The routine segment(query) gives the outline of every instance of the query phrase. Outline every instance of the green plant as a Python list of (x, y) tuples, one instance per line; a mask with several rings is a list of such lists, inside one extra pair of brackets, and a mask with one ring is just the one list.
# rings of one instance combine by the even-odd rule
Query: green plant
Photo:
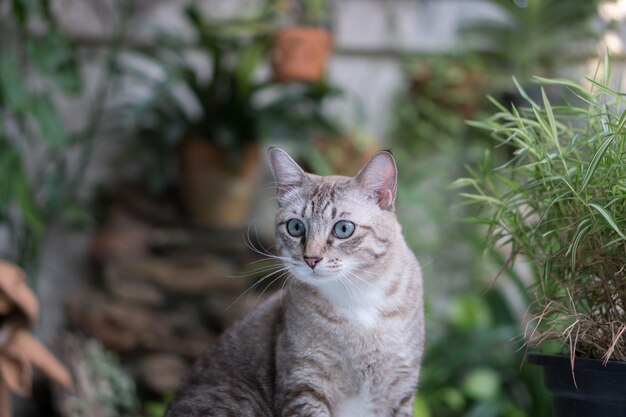
[(278, 19), (287, 20), (289, 24), (299, 24), (307, 26), (324, 27), (328, 25), (331, 11), (330, 2), (327, 0), (269, 0), (270, 6), (278, 12)]
[[(194, 36), (192, 43), (168, 32), (159, 32), (159, 48), (137, 52), (135, 63), (124, 64), (123, 70), (144, 86), (147, 93), (138, 99), (132, 98), (122, 107), (123, 127), (130, 127), (154, 155), (151, 179), (155, 181), (153, 188), (162, 188), (165, 184), (166, 167), (171, 164), (171, 155), (182, 140), (191, 137), (204, 139), (227, 151), (231, 163), (236, 164), (246, 144), (260, 142), (261, 136), (269, 132), (284, 135), (302, 135), (309, 127), (324, 129), (333, 124), (323, 116), (321, 104), (326, 98), (336, 94), (337, 90), (325, 84), (301, 86), (279, 86), (271, 80), (259, 79), (259, 71), (266, 60), (271, 47), (271, 38), (275, 24), (275, 17), (271, 10), (263, 8), (260, 13), (252, 17), (226, 21), (215, 21), (202, 17), (196, 8), (188, 7), (186, 15)], [(198, 66), (198, 60), (210, 67), (209, 74), (205, 74)]]
[(0, 12), (0, 223), (8, 229), (9, 244), (2, 256), (15, 262), (26, 270), (33, 285), (36, 274), (36, 267), (45, 233), (50, 225), (59, 220), (84, 223), (90, 219), (81, 207), (78, 195), (92, 154), (94, 137), (99, 132), (103, 103), (111, 83), (112, 66), (110, 57), (116, 53), (122, 31), (117, 30), (114, 44), (107, 53), (107, 74), (96, 87), (96, 100), (88, 110), (85, 124), (76, 130), (68, 128), (64, 115), (59, 108), (59, 101), (77, 98), (84, 89), (77, 49), (56, 19), (47, 0), (15, 0)]
[(301, 15), (300, 22), (306, 25), (313, 26), (321, 26), (328, 23), (330, 8), (327, 0), (300, 0), (301, 6)]
[(445, 310), (439, 314), (431, 314), (428, 343), (423, 363), (418, 396), (423, 411), (415, 416), (420, 417), (430, 416), (439, 417), (550, 417), (549, 397), (540, 389), (541, 383), (540, 370), (532, 367), (519, 368), (523, 355), (519, 341), (514, 341), (519, 333), (518, 317), (512, 310), (501, 288), (495, 287), (485, 292), (466, 292), (447, 301)]
[[(494, 101), (499, 111), (486, 120), (471, 125), (490, 131), (495, 140), (514, 149), (513, 157), (502, 166), (493, 169), (488, 154), (483, 164), (470, 169), (471, 177), (458, 180), (456, 186), (472, 186), (476, 192), (462, 194), (468, 201), (480, 204), (483, 209), (472, 221), (488, 226), (487, 243), (490, 248), (506, 247), (511, 254), (505, 264), (512, 265), (519, 256), (527, 257), (537, 270), (538, 282), (534, 288), (536, 300), (526, 335), (528, 342), (534, 345), (554, 340), (573, 356), (577, 354), (596, 358), (626, 360), (626, 132), (626, 114), (623, 94), (609, 87), (606, 80), (600, 83), (590, 79), (591, 89), (566, 80), (536, 78), (542, 89), (542, 102), (534, 102), (520, 87), (520, 94), (528, 99), (525, 107), (508, 109)], [(572, 96), (567, 105), (553, 106), (542, 88), (548, 85), (566, 86)]]
[(61, 336), (57, 342), (57, 349), (75, 382), (75, 386), (66, 390), (59, 390), (55, 392), (55, 404), (61, 415), (69, 417), (99, 416), (108, 417), (124, 417), (137, 416), (139, 411), (136, 386), (132, 378), (125, 372), (116, 356), (95, 339), (87, 339), (67, 332)]
[(507, 90), (510, 85), (510, 76), (515, 75), (525, 84), (532, 75), (553, 76), (558, 59), (567, 51), (573, 59), (584, 59), (594, 52), (595, 42), (599, 37), (599, 30), (593, 19), (598, 13), (598, 0), (581, 1), (559, 0), (491, 0), (490, 2), (503, 16), (497, 19), (490, 18), (477, 20), (464, 25), (460, 30), (460, 36), (466, 43), (468, 49), (474, 51), (484, 57), (493, 69), (492, 75), (501, 79), (495, 79), (498, 88)]
[[(465, 116), (479, 110), (479, 98), (485, 85), (483, 67), (471, 57), (461, 56), (417, 57), (406, 66), (406, 88), (398, 94), (394, 108), (394, 122), (391, 135), (399, 170), (398, 196), (396, 209), (404, 228), (407, 241), (422, 262), (427, 292), (430, 296), (426, 350), (415, 413), (416, 417), (549, 416), (549, 399), (540, 389), (540, 372), (528, 367), (520, 368), (523, 354), (517, 350), (522, 346), (515, 338), (522, 332), (520, 315), (510, 304), (501, 285), (496, 285), (483, 292), (476, 289), (491, 286), (483, 277), (489, 277), (500, 265), (499, 253), (491, 251), (490, 263), (480, 259), (483, 243), (474, 227), (453, 220), (474, 214), (473, 208), (461, 205), (462, 200), (448, 185), (464, 172), (463, 165), (478, 163), (489, 142), (487, 134), (474, 134), (464, 121)], [(509, 267), (503, 271), (519, 284), (520, 280)], [(527, 299), (520, 299), (519, 304), (527, 303)]]
[[(125, 125), (130, 127), (157, 152), (157, 160), (166, 163), (174, 147), (185, 137), (199, 137), (228, 150), (240, 150), (245, 144), (257, 140), (257, 122), (253, 97), (268, 83), (256, 81), (255, 76), (269, 49), (271, 22), (263, 15), (243, 20), (214, 22), (203, 19), (195, 7), (191, 6), (187, 10), (186, 17), (194, 36), (191, 44), (181, 37), (164, 32), (158, 34), (159, 48), (137, 52), (137, 60), (123, 65), (123, 71), (145, 87), (147, 93), (138, 100), (133, 98), (124, 107)], [(208, 75), (201, 74), (194, 63), (193, 58), (199, 58), (211, 69)], [(195, 57), (185, 51), (199, 53)]]
[(392, 136), (397, 144), (415, 154), (434, 148), (444, 149), (451, 145), (456, 147), (455, 142), (466, 140), (467, 129), (464, 120), (474, 114), (483, 95), (484, 82), (481, 67), (475, 60), (461, 56), (432, 55), (415, 57), (404, 64), (407, 86), (395, 98), (392, 123)]

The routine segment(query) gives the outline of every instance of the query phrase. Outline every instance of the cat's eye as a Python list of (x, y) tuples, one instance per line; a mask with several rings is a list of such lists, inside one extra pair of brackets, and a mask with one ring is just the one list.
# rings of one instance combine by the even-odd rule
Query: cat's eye
[(303, 222), (301, 220), (297, 219), (290, 219), (287, 223), (287, 230), (290, 235), (294, 237), (300, 237), (304, 235), (305, 233), (305, 226)]
[(333, 228), (333, 232), (335, 236), (341, 239), (345, 239), (349, 237), (354, 233), (355, 227), (354, 223), (346, 220), (342, 220), (337, 222)]

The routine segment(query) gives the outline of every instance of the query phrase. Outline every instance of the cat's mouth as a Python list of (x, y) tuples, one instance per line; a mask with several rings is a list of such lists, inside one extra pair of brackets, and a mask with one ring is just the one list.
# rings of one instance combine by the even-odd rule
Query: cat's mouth
[(313, 283), (328, 282), (337, 279), (337, 272), (324, 267), (325, 266), (320, 265), (313, 269), (306, 265), (293, 265), (292, 268), (292, 274), (295, 278), (305, 282)]

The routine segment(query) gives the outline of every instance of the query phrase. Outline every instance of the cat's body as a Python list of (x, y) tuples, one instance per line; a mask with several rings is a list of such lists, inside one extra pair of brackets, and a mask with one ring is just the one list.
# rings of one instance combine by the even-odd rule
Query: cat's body
[(392, 209), (395, 195), (395, 165), (389, 153), (378, 153), (357, 177), (320, 177), (305, 173), (282, 151), (274, 150), (270, 153), (279, 191), (279, 209), (276, 217), (278, 246), (282, 261), (295, 278), (286, 288), (226, 332), (218, 342), (204, 354), (182, 386), (167, 412), (167, 417), (200, 416), (328, 416), (338, 417), (411, 416), (424, 342), (424, 325), (421, 275), (418, 263), (405, 242)]

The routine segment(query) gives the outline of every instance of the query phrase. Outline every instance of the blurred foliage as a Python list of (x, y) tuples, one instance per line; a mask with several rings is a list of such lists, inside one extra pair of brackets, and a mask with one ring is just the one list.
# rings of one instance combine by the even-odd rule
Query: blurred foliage
[(330, 25), (331, 13), (331, 2), (328, 0), (269, 0), (270, 3), (280, 14), (279, 18), (286, 24), (311, 26), (318, 27), (320, 26), (325, 27)]
[(446, 146), (467, 137), (465, 119), (472, 117), (478, 110), (479, 105), (484, 99), (487, 80), (484, 74), (484, 70), (479, 61), (468, 56), (428, 55), (408, 59), (404, 66), (404, 72), (408, 85), (396, 98), (393, 110), (393, 129), (392, 134), (395, 142), (413, 154), (435, 149), (445, 150)]
[(72, 362), (68, 364), (72, 370), (78, 386), (70, 390), (64, 390), (60, 396), (60, 406), (64, 417), (83, 417), (87, 416), (116, 417), (133, 417), (139, 414), (139, 405), (137, 399), (135, 383), (129, 375), (122, 369), (116, 356), (111, 352), (106, 350), (100, 342), (94, 339), (85, 339), (67, 335), (64, 341), (66, 350), (70, 345), (72, 350), (67, 350), (63, 353), (69, 356), (65, 359)]
[(519, 319), (516, 313), (510, 309), (508, 299), (499, 287), (495, 287), (483, 293), (470, 292), (450, 300), (441, 316), (433, 317), (430, 322), (429, 337), (422, 368), (422, 373), (418, 396), (426, 412), (415, 416), (452, 417), (549, 417), (551, 408), (547, 394), (542, 388), (541, 370), (534, 367), (521, 366), (523, 354), (519, 340)]
[[(0, 11), (0, 223), (8, 232), (10, 252), (1, 255), (25, 268), (32, 283), (45, 232), (54, 221), (61, 220), (84, 224), (90, 222), (90, 216), (79, 205), (78, 191), (90, 158), (93, 138), (99, 127), (102, 102), (109, 84), (107, 78), (101, 85), (87, 121), (78, 132), (69, 130), (60, 107), (61, 101), (76, 98), (83, 92), (83, 81), (76, 48), (56, 19), (48, 0), (14, 0)], [(78, 158), (71, 159), (70, 151), (78, 152)]]
[[(521, 277), (498, 251), (487, 248), (481, 234), (485, 229), (454, 220), (475, 217), (477, 208), (468, 206), (450, 186), (456, 175), (465, 176), (465, 167), (481, 163), (483, 153), (491, 144), (486, 132), (473, 129), (466, 124), (466, 119), (482, 118), (488, 103), (483, 97), (488, 93), (516, 102), (521, 101), (510, 80), (513, 74), (525, 84), (532, 74), (553, 74), (562, 63), (563, 51), (569, 51), (574, 60), (583, 61), (592, 54), (602, 28), (594, 23), (598, 2), (573, 2), (565, 0), (492, 0), (502, 15), (500, 19), (483, 19), (468, 23), (458, 33), (463, 43), (463, 54), (420, 56), (409, 59), (405, 67), (405, 86), (396, 97), (391, 131), (400, 173), (397, 209), (407, 240), (421, 259), (428, 293), (430, 286), (428, 339), (415, 415), (435, 417), (480, 416), (550, 416), (550, 400), (543, 391), (539, 370), (522, 366), (523, 356), (518, 349), (523, 348), (520, 306), (530, 305), (530, 296), (526, 291), (528, 277)], [(492, 152), (491, 167), (509, 158), (512, 149), (506, 143)], [(492, 287), (483, 294), (476, 293), (476, 288), (486, 288), (488, 284), (483, 277), (490, 277), (503, 273), (510, 279), (491, 283)], [(526, 96), (537, 97), (542, 93), (532, 89)]]
[[(190, 5), (186, 11), (186, 22), (193, 31), (194, 39), (190, 42), (180, 36), (162, 30), (157, 33), (158, 47), (139, 52), (137, 62), (127, 62), (122, 69), (133, 76), (133, 82), (143, 83), (149, 92), (142, 101), (129, 103), (130, 116), (140, 134), (150, 138), (156, 146), (160, 137), (167, 144), (172, 144), (187, 136), (196, 136), (212, 141), (220, 147), (229, 149), (240, 148), (247, 142), (256, 140), (256, 109), (252, 101), (253, 96), (268, 83), (255, 81), (255, 73), (265, 60), (270, 47), (271, 23), (264, 14), (250, 19), (233, 21), (211, 21), (202, 17), (196, 7)], [(187, 48), (196, 49), (203, 61), (210, 69), (207, 76), (200, 76), (191, 57), (184, 54)], [(190, 95), (196, 108), (191, 111), (182, 94)]]
[[(478, 73), (475, 62), (460, 56), (441, 55), (413, 57), (405, 66), (405, 86), (396, 96), (393, 107), (390, 134), (393, 147), (401, 151), (395, 153), (399, 169), (399, 198), (397, 202), (397, 210), (401, 219), (412, 226), (406, 237), (413, 248), (424, 256), (442, 256), (442, 250), (461, 255), (468, 252), (452, 246), (458, 244), (465, 247), (465, 226), (455, 223), (452, 219), (459, 218), (459, 208), (454, 205), (459, 201), (456, 194), (448, 190), (448, 185), (464, 171), (464, 164), (479, 161), (486, 142), (484, 137), (470, 133), (465, 118), (476, 113), (483, 99), (483, 84), (475, 79)], [(460, 259), (458, 264), (454, 258), (447, 263), (447, 268), (450, 272), (462, 269), (472, 259)]]
[[(483, 98), (488, 87), (482, 64), (472, 56), (454, 55), (432, 55), (411, 58), (405, 66), (405, 87), (396, 98), (393, 114), (391, 135), (399, 170), (397, 210), (407, 240), (421, 261), (428, 298), (428, 338), (414, 415), (422, 417), (513, 417), (550, 416), (549, 398), (542, 392), (539, 370), (522, 366), (520, 315), (512, 306), (529, 302), (518, 290), (525, 285), (513, 269), (502, 268), (518, 284), (512, 295), (506, 295), (501, 285), (489, 281), (503, 261), (498, 253), (493, 251), (484, 256), (484, 243), (475, 227), (457, 220), (475, 213), (450, 186), (457, 175), (464, 175), (466, 165), (478, 163), (490, 142), (489, 136), (471, 128), (464, 122), (467, 117), (477, 117), (487, 100)], [(501, 149), (498, 158), (506, 154), (506, 149)]]
[(458, 186), (471, 186), (474, 192), (462, 194), (467, 199), (483, 208), (471, 221), (487, 226), (487, 243), (492, 249), (510, 245), (511, 254), (507, 264), (513, 264), (519, 255), (530, 259), (537, 271), (536, 304), (527, 336), (531, 344), (541, 344), (548, 340), (558, 340), (565, 351), (603, 359), (626, 360), (626, 290), (624, 286), (626, 258), (626, 119), (623, 94), (608, 86), (609, 70), (603, 82), (590, 81), (591, 88), (567, 80), (536, 79), (542, 85), (559, 85), (567, 88), (572, 96), (568, 104), (555, 106), (542, 88), (542, 100), (536, 103), (520, 87), (520, 95), (527, 98), (527, 106), (509, 109), (495, 102), (497, 111), (486, 120), (472, 124), (489, 132), (499, 144), (506, 143), (515, 149), (514, 156), (495, 168), (487, 153), (485, 162), (471, 168), (470, 177), (456, 181)]
[(318, 84), (279, 84), (270, 79), (259, 77), (267, 63), (277, 22), (276, 10), (269, 6), (261, 7), (251, 16), (228, 20), (216, 20), (203, 15), (192, 5), (186, 11), (187, 22), (194, 33), (192, 41), (164, 30), (157, 31), (158, 47), (137, 51), (121, 63), (120, 70), (134, 83), (144, 87), (128, 98), (118, 111), (122, 132), (126, 134), (130, 130), (141, 140), (140, 149), (152, 153), (149, 178), (153, 189), (161, 189), (166, 185), (168, 168), (172, 163), (172, 156), (181, 141), (191, 137), (201, 138), (227, 150), (233, 164), (237, 164), (244, 145), (258, 142), (266, 136), (304, 137), (311, 131), (336, 132), (338, 127), (323, 111), (323, 101), (340, 94), (340, 90), (323, 82)]
[(168, 406), (172, 399), (172, 395), (166, 395), (159, 401), (150, 401), (143, 404), (143, 411), (142, 415), (146, 417), (163, 417)]
[(562, 65), (564, 52), (569, 52), (570, 56), (579, 61), (584, 61), (595, 52), (595, 45), (600, 36), (601, 29), (597, 20), (599, 0), (578, 1), (564, 0), (488, 0), (500, 12), (500, 16), (472, 21), (462, 27), (459, 34), (467, 50), (482, 57), (490, 68), (493, 76), (492, 88), (499, 91), (515, 91), (510, 81), (513, 74), (525, 85), (532, 75), (547, 76), (554, 76), (557, 64)]

